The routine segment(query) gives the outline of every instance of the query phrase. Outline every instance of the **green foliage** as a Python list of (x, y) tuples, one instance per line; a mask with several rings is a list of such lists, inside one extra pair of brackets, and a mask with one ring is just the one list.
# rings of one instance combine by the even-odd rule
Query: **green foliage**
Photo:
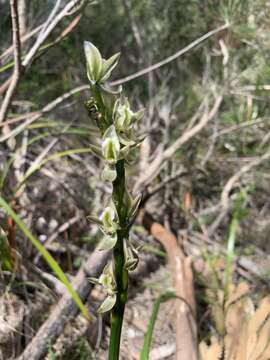
[(88, 319), (91, 319), (87, 309), (74, 289), (59, 265), (50, 254), (39, 242), (31, 233), (27, 227), (12, 209), (6, 201), (0, 196), (0, 206), (7, 214), (7, 215), (11, 216), (14, 221), (23, 233), (27, 238), (35, 247), (43, 257), (50, 267), (55, 273), (59, 279), (66, 287), (71, 296), (84, 316)]
[(0, 226), (0, 268), (3, 270), (13, 271), (13, 265), (12, 251), (9, 245), (7, 238), (7, 236), (3, 229)]
[(143, 347), (141, 351), (140, 358), (140, 360), (149, 360), (150, 349), (153, 335), (154, 327), (158, 314), (159, 309), (161, 304), (164, 302), (177, 297), (174, 290), (170, 289), (166, 289), (159, 297), (155, 302), (153, 308), (150, 320), (149, 321), (147, 331), (144, 338), (144, 342)]

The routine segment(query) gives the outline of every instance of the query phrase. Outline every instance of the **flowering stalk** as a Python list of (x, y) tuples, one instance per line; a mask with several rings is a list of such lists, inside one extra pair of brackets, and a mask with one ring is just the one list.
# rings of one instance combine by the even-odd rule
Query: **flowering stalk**
[(117, 286), (117, 296), (115, 305), (111, 312), (111, 333), (109, 349), (109, 360), (118, 359), (119, 355), (119, 351), (123, 318), (124, 314), (125, 304), (127, 300), (128, 276), (128, 272), (125, 266), (124, 246), (124, 242), (128, 237), (128, 229), (125, 223), (124, 205), (125, 177), (125, 169), (124, 160), (119, 160), (116, 165), (116, 178), (113, 183), (113, 199), (117, 207), (117, 211), (119, 215), (119, 222), (120, 228), (117, 232), (117, 241), (113, 250), (114, 266), (114, 274)]
[(129, 231), (136, 214), (140, 201), (140, 197), (133, 198), (126, 189), (125, 168), (129, 160), (131, 150), (137, 147), (141, 141), (134, 135), (134, 124), (143, 116), (143, 111), (133, 112), (130, 108), (128, 100), (121, 95), (122, 87), (112, 88), (106, 82), (119, 59), (119, 54), (115, 54), (107, 60), (103, 59), (98, 49), (89, 42), (85, 42), (84, 47), (87, 64), (87, 72), (92, 96), (86, 105), (90, 118), (94, 118), (101, 134), (101, 146), (91, 146), (94, 153), (103, 159), (105, 163), (101, 177), (112, 185), (112, 192), (111, 197), (99, 218), (89, 216), (90, 220), (96, 223), (104, 235), (100, 245), (100, 250), (113, 250), (113, 261), (106, 265), (99, 279), (91, 279), (92, 282), (102, 285), (107, 293), (107, 297), (97, 310), (101, 313), (111, 310), (111, 333), (109, 349), (109, 360), (118, 360), (120, 345), (122, 324), (127, 297), (128, 283), (128, 272), (136, 268), (138, 261), (138, 251), (129, 239)]

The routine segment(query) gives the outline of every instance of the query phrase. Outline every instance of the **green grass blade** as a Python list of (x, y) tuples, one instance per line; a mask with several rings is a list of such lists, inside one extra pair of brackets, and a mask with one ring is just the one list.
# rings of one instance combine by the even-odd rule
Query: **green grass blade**
[(82, 302), (80, 298), (74, 289), (59, 265), (54, 259), (51, 255), (39, 242), (32, 234), (26, 226), (22, 221), (12, 209), (6, 201), (0, 196), (0, 205), (7, 214), (12, 217), (12, 218), (17, 225), (24, 234), (27, 237), (40, 253), (59, 279), (66, 287), (72, 298), (85, 317), (90, 320), (90, 316), (86, 307)]
[(159, 309), (161, 303), (166, 301), (172, 298), (176, 298), (177, 297), (174, 290), (172, 289), (168, 289), (163, 292), (155, 302), (153, 308), (150, 320), (149, 321), (147, 331), (144, 338), (144, 342), (143, 347), (141, 351), (140, 358), (140, 360), (149, 360), (150, 349), (151, 345), (154, 327), (157, 317)]
[(233, 265), (233, 259), (235, 255), (235, 246), (236, 234), (239, 221), (237, 216), (235, 213), (234, 216), (230, 225), (229, 236), (227, 244), (226, 259), (225, 275), (224, 284), (224, 289), (225, 299), (227, 299), (229, 292), (230, 284), (232, 283)]

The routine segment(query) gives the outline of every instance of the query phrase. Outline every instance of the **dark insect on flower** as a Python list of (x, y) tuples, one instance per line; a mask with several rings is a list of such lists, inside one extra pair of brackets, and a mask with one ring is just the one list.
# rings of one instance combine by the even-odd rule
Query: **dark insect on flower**
[(99, 114), (97, 106), (94, 99), (91, 97), (89, 100), (85, 101), (85, 106), (89, 116), (90, 117), (92, 118), (97, 116)]
[(97, 105), (93, 97), (86, 101), (85, 100), (85, 105), (88, 115), (91, 120), (95, 121), (98, 127), (100, 127), (100, 124), (102, 116), (98, 109)]

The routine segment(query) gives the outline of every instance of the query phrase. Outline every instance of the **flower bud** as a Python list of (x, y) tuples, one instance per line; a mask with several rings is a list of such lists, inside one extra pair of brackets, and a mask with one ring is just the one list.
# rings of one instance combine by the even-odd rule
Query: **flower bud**
[(114, 114), (114, 123), (117, 129), (120, 130), (124, 130), (128, 129), (131, 123), (134, 113), (131, 111), (128, 100), (126, 98), (124, 104), (121, 104), (120, 101), (117, 101), (115, 105)]
[(101, 275), (99, 279), (99, 283), (105, 288), (107, 292), (111, 293), (115, 291), (116, 289), (116, 284), (114, 276), (113, 267), (113, 265), (111, 261), (110, 263), (105, 266)]
[(101, 177), (103, 181), (113, 182), (116, 179), (117, 175), (116, 169), (114, 164), (105, 164), (105, 166), (102, 172)]

